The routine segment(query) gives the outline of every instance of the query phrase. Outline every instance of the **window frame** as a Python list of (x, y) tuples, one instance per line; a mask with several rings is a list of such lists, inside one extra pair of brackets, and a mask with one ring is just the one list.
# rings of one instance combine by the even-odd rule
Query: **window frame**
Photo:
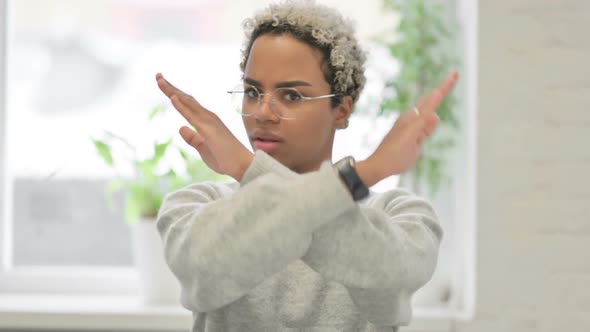
[(12, 194), (11, 182), (7, 181), (9, 172), (6, 162), (9, 151), (9, 146), (6, 141), (7, 133), (6, 123), (7, 113), (7, 105), (6, 84), (8, 75), (7, 58), (11, 35), (9, 30), (11, 14), (10, 0), (0, 0), (0, 22), (5, 22), (0, 25), (0, 293), (105, 293), (132, 294), (137, 292), (138, 274), (131, 268), (62, 267), (12, 268), (11, 255), (13, 241), (10, 236), (12, 232)]
[[(450, 0), (455, 2), (464, 47), (462, 80), (465, 102), (464, 140), (465, 144), (457, 172), (457, 186), (454, 190), (454, 215), (458, 217), (455, 224), (456, 238), (460, 242), (453, 257), (459, 260), (458, 267), (453, 269), (451, 292), (460, 296), (453, 296), (449, 306), (440, 310), (433, 310), (426, 308), (416, 308), (415, 313), (416, 319), (423, 322), (430, 319), (465, 320), (473, 318), (475, 310), (476, 292), (476, 250), (477, 230), (476, 224), (477, 207), (476, 166), (477, 149), (477, 56), (477, 28), (478, 0)], [(10, 236), (12, 230), (11, 223), (11, 185), (8, 178), (7, 156), (10, 148), (6, 141), (6, 127), (7, 109), (6, 80), (8, 76), (7, 59), (10, 36), (10, 0), (0, 0), (0, 27), (0, 265), (0, 296), (4, 293), (32, 293), (77, 294), (108, 294), (138, 296), (138, 275), (134, 268), (106, 268), (86, 267), (64, 268), (21, 268), (11, 269), (9, 259), (12, 243)]]
[(458, 268), (454, 271), (451, 288), (454, 293), (458, 293), (459, 297), (452, 297), (450, 305), (452, 319), (463, 320), (473, 319), (475, 315), (477, 270), (477, 175), (477, 122), (478, 100), (477, 96), (478, 86), (478, 26), (479, 0), (451, 0), (455, 5), (456, 15), (463, 47), (463, 68), (460, 79), (463, 88), (464, 108), (464, 147), (458, 159), (460, 167), (456, 167), (454, 179), (458, 188), (454, 193), (454, 214), (457, 218), (455, 236), (461, 243), (455, 247), (454, 257), (460, 262)]

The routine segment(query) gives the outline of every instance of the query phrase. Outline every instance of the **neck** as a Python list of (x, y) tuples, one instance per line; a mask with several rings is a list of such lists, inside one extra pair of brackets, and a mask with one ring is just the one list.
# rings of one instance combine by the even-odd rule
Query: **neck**
[(303, 174), (319, 170), (322, 163), (327, 160), (332, 161), (332, 158), (331, 153), (330, 155), (323, 159), (318, 161), (306, 164), (299, 165), (292, 168), (290, 169), (293, 171), (299, 174)]

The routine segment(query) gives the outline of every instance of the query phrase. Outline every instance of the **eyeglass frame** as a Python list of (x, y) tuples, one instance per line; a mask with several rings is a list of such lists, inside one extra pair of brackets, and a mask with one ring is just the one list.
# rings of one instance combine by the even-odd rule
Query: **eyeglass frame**
[[(271, 109), (276, 116), (284, 120), (290, 120), (295, 119), (280, 116), (275, 109), (276, 106), (274, 102), (276, 100), (274, 93), (279, 90), (291, 90), (296, 92), (300, 97), (304, 101), (315, 100), (329, 98), (338, 96), (341, 94), (330, 94), (312, 97), (305, 96), (302, 92), (293, 87), (281, 87), (277, 88), (271, 92), (261, 93), (257, 87), (253, 85), (247, 85), (254, 89), (258, 92), (257, 100), (257, 107), (261, 107), (264, 96), (269, 95), (271, 96)], [(226, 92), (232, 95), (238, 93), (246, 94), (246, 91), (238, 91), (232, 90)], [(243, 116), (248, 117), (254, 114), (245, 114), (242, 112), (238, 112)], [(244, 84), (238, 84), (237, 86)], [(245, 88), (242, 90), (246, 90)]]

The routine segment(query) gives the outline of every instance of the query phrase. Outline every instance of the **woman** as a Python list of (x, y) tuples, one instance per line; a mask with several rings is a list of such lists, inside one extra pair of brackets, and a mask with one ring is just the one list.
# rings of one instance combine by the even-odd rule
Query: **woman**
[(245, 23), (247, 38), (242, 60), (243, 84), (229, 93), (240, 99), (244, 125), (255, 154), (243, 146), (213, 112), (206, 110), (194, 98), (173, 86), (160, 74), (156, 75), (158, 86), (197, 132), (186, 126), (180, 129), (183, 139), (197, 150), (209, 167), (236, 180), (230, 184), (197, 183), (167, 195), (156, 223), (164, 243), (167, 262), (182, 286), (181, 304), (194, 313), (193, 331), (391, 331), (411, 321), (411, 295), (430, 279), (435, 268), (442, 232), (431, 206), (423, 199), (399, 189), (369, 196), (367, 189), (385, 177), (404, 172), (417, 160), (422, 142), (432, 134), (439, 121), (435, 110), (454, 85), (458, 77), (455, 72), (412, 110), (401, 115), (374, 153), (368, 159), (356, 162), (351, 157), (332, 164), (332, 147), (336, 129), (345, 128), (365, 81), (363, 70), (365, 56), (357, 44), (351, 24), (334, 10), (309, 2), (283, 2), (269, 6)]

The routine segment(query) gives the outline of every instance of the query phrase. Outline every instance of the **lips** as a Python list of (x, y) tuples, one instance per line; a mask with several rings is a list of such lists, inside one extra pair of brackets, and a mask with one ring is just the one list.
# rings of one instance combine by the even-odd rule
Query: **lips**
[(277, 135), (267, 132), (255, 131), (252, 136), (252, 140), (255, 147), (266, 152), (272, 151), (276, 149), (283, 143), (283, 139)]

